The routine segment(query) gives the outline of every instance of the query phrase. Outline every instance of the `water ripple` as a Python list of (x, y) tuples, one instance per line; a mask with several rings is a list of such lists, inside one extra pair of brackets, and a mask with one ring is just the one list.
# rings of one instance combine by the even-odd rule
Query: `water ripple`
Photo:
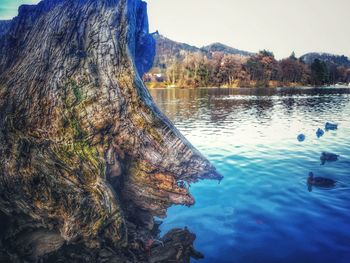
[[(260, 89), (243, 89), (157, 90), (151, 92), (157, 103), (181, 131), (217, 168), (226, 177), (221, 183), (205, 181), (191, 186), (191, 191), (196, 199), (196, 203), (192, 208), (174, 207), (169, 210), (169, 215), (162, 227), (163, 232), (175, 227), (188, 227), (197, 234), (196, 247), (207, 256), (202, 262), (226, 262), (259, 263), (288, 262), (346, 263), (350, 261), (350, 89), (328, 88)], [(311, 170), (318, 176), (331, 178), (337, 182), (335, 188), (327, 190), (315, 187), (309, 192), (307, 184), (307, 176)], [(339, 130), (328, 132), (321, 138), (316, 137), (316, 128), (323, 128), (326, 121), (339, 122)], [(320, 156), (323, 151), (333, 152), (340, 155), (340, 161), (321, 165)], [(299, 133), (305, 134), (306, 140), (300, 144), (296, 138)]]

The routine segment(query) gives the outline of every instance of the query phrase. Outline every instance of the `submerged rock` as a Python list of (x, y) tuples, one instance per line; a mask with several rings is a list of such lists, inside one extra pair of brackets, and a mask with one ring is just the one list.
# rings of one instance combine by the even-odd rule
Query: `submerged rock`
[(67, 262), (95, 262), (100, 256), (104, 261), (117, 262), (168, 262), (189, 262), (189, 257), (196, 254), (192, 246), (194, 235), (185, 230), (172, 231), (162, 239), (166, 247), (152, 247), (147, 252), (144, 245), (148, 240), (157, 238), (157, 228), (152, 216), (164, 217), (168, 207), (174, 204), (190, 205), (195, 202), (188, 189), (177, 182), (193, 183), (200, 179), (222, 179), (213, 167), (180, 133), (166, 117), (158, 110), (139, 75), (148, 70), (153, 61), (155, 46), (148, 32), (146, 4), (139, 0), (45, 0), (34, 6), (21, 6), (18, 17), (12, 20), (0, 34), (0, 81), (0, 203), (1, 217), (6, 224), (5, 232), (1, 234), (0, 258), (4, 258), (9, 262), (20, 259), (50, 262), (57, 259)]

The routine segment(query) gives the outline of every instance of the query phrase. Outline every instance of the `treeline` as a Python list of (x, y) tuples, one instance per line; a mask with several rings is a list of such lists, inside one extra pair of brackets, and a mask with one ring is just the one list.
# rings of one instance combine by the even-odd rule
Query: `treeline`
[(350, 68), (326, 62), (316, 59), (309, 65), (296, 57), (294, 53), (289, 57), (279, 61), (275, 59), (274, 54), (268, 50), (264, 50), (250, 57), (237, 55), (225, 54), (221, 52), (215, 52), (209, 57), (200, 52), (183, 54), (183, 59), (174, 59), (166, 63), (163, 68), (157, 68), (144, 76), (144, 81), (153, 83), (158, 82), (166, 86), (189, 87), (223, 86), (228, 87), (260, 87), (279, 86), (314, 85), (326, 85), (338, 83), (350, 83)]

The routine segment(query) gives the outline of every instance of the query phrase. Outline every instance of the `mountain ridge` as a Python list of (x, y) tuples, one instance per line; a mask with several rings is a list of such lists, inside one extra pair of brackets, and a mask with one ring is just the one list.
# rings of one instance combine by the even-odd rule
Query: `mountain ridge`
[(318, 59), (327, 63), (336, 64), (340, 66), (349, 67), (350, 67), (350, 61), (348, 57), (344, 55), (335, 54), (331, 53), (323, 52), (310, 52), (305, 54), (300, 57), (306, 64), (310, 65), (315, 61), (313, 60)]
[(255, 53), (238, 49), (234, 48), (230, 46), (219, 42), (217, 42), (201, 47), (200, 49), (207, 53), (211, 54), (214, 52), (222, 52), (226, 54), (239, 55), (246, 56), (250, 56), (255, 54)]
[(198, 53), (196, 52), (202, 53), (210, 57), (214, 52), (223, 52), (226, 54), (238, 55), (245, 56), (249, 56), (254, 54), (254, 53), (242, 50), (240, 50), (218, 42), (214, 43), (201, 47), (199, 47), (182, 42), (178, 42), (156, 32), (153, 36), (156, 41), (157, 50), (155, 59), (154, 63), (154, 67), (160, 66), (164, 60), (168, 59), (169, 57), (182, 58), (185, 52), (192, 53)]
[[(156, 41), (162, 45), (164, 42), (168, 42), (177, 47), (186, 51), (197, 52), (201, 52), (209, 54), (215, 52), (222, 52), (226, 54), (240, 55), (245, 56), (251, 56), (256, 54), (256, 52), (252, 52), (235, 48), (229, 45), (220, 42), (216, 42), (206, 45), (200, 47), (195, 45), (192, 45), (187, 43), (174, 40), (169, 38), (164, 35), (160, 34), (158, 32), (153, 35)], [(332, 57), (347, 60), (346, 65), (350, 68), (350, 60), (346, 55), (326, 52), (316, 52), (310, 51), (300, 56), (301, 59), (305, 59), (305, 64), (310, 64), (314, 61), (310, 61), (311, 57), (316, 59), (317, 58), (323, 60), (327, 60), (327, 58)]]

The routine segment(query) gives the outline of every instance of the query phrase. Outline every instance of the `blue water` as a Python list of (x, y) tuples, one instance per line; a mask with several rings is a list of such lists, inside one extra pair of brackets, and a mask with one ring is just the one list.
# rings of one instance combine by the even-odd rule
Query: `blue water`
[[(275, 89), (197, 89), (185, 90), (175, 89), (151, 90), (152, 95), (161, 109), (196, 148), (200, 150), (216, 167), (225, 178), (221, 183), (210, 181), (203, 181), (191, 186), (191, 192), (196, 200), (196, 204), (189, 208), (180, 206), (171, 208), (161, 228), (163, 233), (175, 227), (187, 227), (197, 235), (195, 247), (206, 255), (203, 262), (272, 263), (276, 262), (297, 263), (350, 263), (350, 96), (350, 88), (312, 88)], [(315, 175), (335, 179), (337, 183), (334, 189), (313, 188), (310, 193), (306, 184), (307, 176), (311, 170)], [(339, 130), (327, 132), (319, 140), (316, 135), (317, 128), (323, 128), (326, 121), (339, 122)], [(320, 164), (320, 156), (323, 151), (333, 152), (340, 155), (339, 162)], [(298, 142), (297, 137), (301, 132), (307, 136), (305, 142)]]

